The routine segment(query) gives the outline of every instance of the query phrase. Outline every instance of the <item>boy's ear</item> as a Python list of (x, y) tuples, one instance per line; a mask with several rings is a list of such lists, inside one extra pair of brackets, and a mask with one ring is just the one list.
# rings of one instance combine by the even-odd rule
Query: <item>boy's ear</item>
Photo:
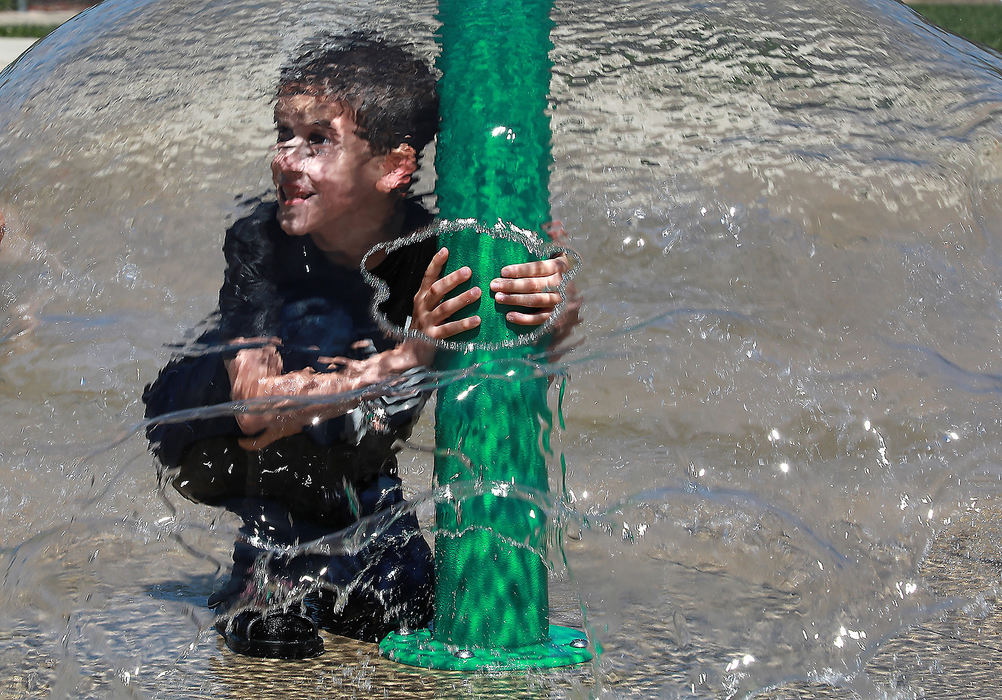
[(411, 177), (417, 169), (417, 154), (409, 144), (401, 144), (385, 155), (383, 161), (383, 175), (377, 182), (377, 187), (381, 192), (388, 193), (395, 191), (406, 192), (411, 182)]

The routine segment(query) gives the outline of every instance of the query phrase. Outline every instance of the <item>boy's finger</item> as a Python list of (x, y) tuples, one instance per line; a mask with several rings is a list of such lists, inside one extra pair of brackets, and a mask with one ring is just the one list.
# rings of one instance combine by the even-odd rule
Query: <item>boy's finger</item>
[(549, 259), (504, 266), (499, 273), (505, 278), (525, 278), (547, 276), (566, 271), (569, 267), (569, 262), (565, 254)]
[(554, 275), (539, 277), (520, 277), (516, 279), (498, 278), (491, 281), (490, 287), (491, 291), (509, 294), (527, 294), (543, 292), (554, 292), (560, 287), (561, 277)]
[(561, 300), (561, 294), (554, 292), (548, 292), (525, 294), (509, 294), (500, 292), (494, 295), (495, 302), (510, 305), (551, 310), (559, 304)]
[(463, 319), (446, 323), (435, 327), (436, 331), (434, 337), (440, 339), (448, 338), (459, 333), (473, 329), (480, 325), (481, 321), (479, 316), (474, 315)]
[(472, 277), (472, 270), (468, 267), (463, 267), (434, 282), (431, 286), (429, 290), (436, 303), (458, 286)]
[(427, 268), (423, 277), (421, 286), (425, 287), (429, 287), (438, 279), (445, 264), (448, 259), (449, 253), (448, 249), (443, 247), (433, 256)]
[(481, 295), (481, 290), (477, 287), (473, 287), (459, 295), (442, 301), (436, 308), (433, 314), (433, 322), (437, 324), (447, 319), (460, 310), (476, 301)]
[(269, 429), (260, 435), (253, 437), (240, 438), (237, 443), (244, 449), (250, 451), (256, 451), (264, 448), (279, 439), (293, 433), (286, 431)]
[(544, 230), (550, 237), (552, 242), (563, 245), (567, 242), (569, 237), (561, 221), (556, 220), (543, 226)]
[(550, 311), (532, 314), (528, 314), (520, 312), (507, 312), (505, 317), (507, 321), (517, 325), (529, 326), (542, 325), (551, 315)]
[(284, 436), (286, 430), (284, 426), (274, 426), (266, 428), (260, 435), (244, 437), (238, 440), (238, 444), (244, 449), (250, 451), (262, 449), (278, 439)]

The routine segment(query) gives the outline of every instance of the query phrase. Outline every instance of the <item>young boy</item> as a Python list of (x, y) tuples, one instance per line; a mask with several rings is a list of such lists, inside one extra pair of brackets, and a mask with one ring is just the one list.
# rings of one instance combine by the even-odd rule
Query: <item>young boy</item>
[[(242, 519), (230, 580), (207, 601), (220, 615), (218, 628), (230, 649), (247, 655), (303, 659), (323, 651), (316, 623), (338, 634), (374, 641), (393, 629), (424, 626), (432, 616), (433, 560), (413, 514), (387, 510), (403, 501), (393, 442), (408, 437), (426, 396), (412, 388), (418, 370), (433, 363), (435, 345), (412, 337), (400, 343), (382, 333), (369, 313), (373, 292), (359, 271), (368, 250), (428, 225), (433, 217), (407, 196), (421, 151), (438, 130), (436, 82), (428, 66), (402, 48), (376, 38), (356, 34), (309, 47), (281, 73), (275, 108), (277, 142), (271, 167), (278, 201), (261, 202), (227, 231), (223, 248), (227, 264), (215, 326), (199, 338), (200, 353), (174, 357), (144, 393), (148, 417), (227, 402), (279, 397), (295, 409), (154, 424), (147, 430), (153, 450), (179, 492), (193, 501), (227, 508)], [(446, 296), (471, 276), (467, 267), (438, 279), (449, 253), (430, 238), (392, 252), (370, 255), (367, 270), (387, 283), (391, 296), (380, 308), (393, 325), (414, 329), (431, 339), (444, 339), (479, 325), (480, 318), (449, 319), (481, 296), (476, 287), (448, 300)], [(528, 308), (507, 315), (514, 324), (539, 325), (554, 311), (566, 259), (510, 267), (490, 285), (499, 302)], [(297, 553), (291, 548), (346, 529), (361, 518), (384, 513), (379, 533), (358, 550), (333, 554)], [(392, 390), (374, 398), (310, 404), (305, 398), (348, 394), (391, 381)], [(302, 590), (311, 590), (309, 610), (302, 602)], [(279, 582), (259, 591), (261, 581)]]

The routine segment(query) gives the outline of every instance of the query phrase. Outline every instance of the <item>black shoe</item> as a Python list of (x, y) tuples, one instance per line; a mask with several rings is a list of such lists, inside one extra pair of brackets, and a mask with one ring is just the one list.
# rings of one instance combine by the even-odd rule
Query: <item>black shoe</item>
[(228, 648), (236, 653), (249, 656), (282, 659), (305, 659), (320, 655), (324, 649), (323, 642), (318, 633), (316, 624), (309, 618), (293, 612), (264, 612), (245, 610), (232, 618), (219, 620), (216, 625)]

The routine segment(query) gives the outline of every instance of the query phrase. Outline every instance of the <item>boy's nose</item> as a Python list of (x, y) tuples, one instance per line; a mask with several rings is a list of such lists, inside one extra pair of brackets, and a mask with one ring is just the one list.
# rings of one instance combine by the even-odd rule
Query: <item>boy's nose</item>
[(304, 161), (310, 154), (308, 144), (304, 139), (297, 138), (274, 145), (275, 154), (273, 158), (273, 162), (284, 169), (292, 169), (297, 170), (301, 168)]

